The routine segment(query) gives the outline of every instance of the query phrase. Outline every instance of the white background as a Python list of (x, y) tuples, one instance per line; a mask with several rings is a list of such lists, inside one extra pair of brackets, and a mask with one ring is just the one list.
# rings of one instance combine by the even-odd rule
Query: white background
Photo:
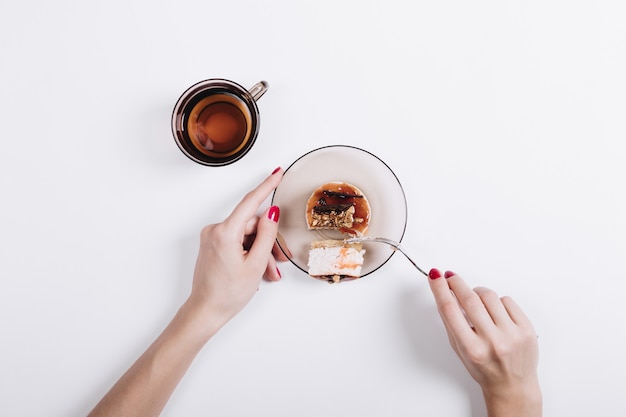
[[(242, 196), (279, 165), (285, 167), (303, 153), (323, 145), (346, 144), (370, 150), (391, 166), (405, 188), (410, 213), (404, 245), (425, 268), (453, 269), (473, 285), (483, 285), (513, 296), (532, 318), (540, 338), (540, 373), (547, 416), (623, 416), (626, 412), (623, 378), (625, 374), (626, 202), (623, 183), (626, 176), (626, 7), (621, 0), (461, 1), (197, 1), (131, 0), (107, 2), (0, 0), (0, 416), (84, 416), (161, 331), (188, 294), (201, 226), (222, 220)], [(405, 259), (395, 255), (380, 271), (360, 281), (332, 286), (313, 280), (289, 264), (282, 264), (283, 282), (264, 284), (251, 304), (206, 346), (172, 397), (163, 416), (483, 416), (481, 393), (450, 349), (426, 282)], [(271, 87), (259, 102), (262, 122), (258, 143), (244, 159), (226, 168), (207, 168), (191, 162), (177, 148), (170, 132), (170, 115), (177, 97), (191, 84), (210, 77), (226, 77), (249, 87), (264, 78)]]

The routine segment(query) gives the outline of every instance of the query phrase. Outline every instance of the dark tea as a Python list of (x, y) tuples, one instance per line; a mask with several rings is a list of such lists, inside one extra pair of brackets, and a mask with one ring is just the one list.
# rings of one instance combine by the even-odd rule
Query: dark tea
[(197, 101), (190, 103), (186, 123), (186, 131), (191, 141), (198, 150), (211, 156), (224, 157), (238, 152), (245, 144), (250, 135), (251, 129), (251, 115), (246, 105), (235, 96), (225, 93), (220, 93), (201, 98)]
[(192, 86), (183, 93), (176, 103), (172, 115), (172, 129), (177, 145), (184, 154), (197, 163), (209, 166), (223, 166), (234, 162), (246, 155), (256, 141), (259, 129), (259, 114), (256, 102), (268, 89), (267, 82), (261, 81), (248, 90), (233, 82), (225, 79), (208, 79)]

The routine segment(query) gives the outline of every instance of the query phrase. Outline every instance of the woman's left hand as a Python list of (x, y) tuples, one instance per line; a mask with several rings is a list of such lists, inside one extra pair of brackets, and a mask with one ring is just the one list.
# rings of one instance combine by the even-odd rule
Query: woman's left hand
[(210, 317), (213, 324), (220, 327), (237, 314), (250, 300), (256, 293), (263, 277), (270, 281), (278, 281), (282, 277), (276, 265), (277, 260), (282, 261), (288, 260), (277, 246), (276, 242), (280, 209), (276, 206), (269, 207), (260, 216), (256, 214), (260, 206), (281, 181), (283, 170), (277, 169), (258, 186), (246, 195), (227, 218), (221, 223), (206, 226), (201, 233), (200, 247), (195, 268), (192, 290), (189, 301), (209, 313), (205, 317)]

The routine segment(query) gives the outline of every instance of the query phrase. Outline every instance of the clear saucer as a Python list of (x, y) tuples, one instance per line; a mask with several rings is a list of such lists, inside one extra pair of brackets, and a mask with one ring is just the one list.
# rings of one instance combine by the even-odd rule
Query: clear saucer
[[(286, 169), (281, 183), (275, 191), (272, 198), (272, 204), (280, 207), (281, 211), (279, 227), (279, 245), (293, 264), (306, 273), (310, 243), (314, 240), (333, 238), (340, 239), (351, 237), (337, 232), (309, 230), (305, 218), (306, 204), (311, 193), (321, 185), (330, 182), (347, 182), (359, 188), (368, 199), (371, 209), (371, 216), (367, 236), (385, 236), (400, 243), (405, 233), (407, 219), (407, 207), (405, 195), (400, 182), (389, 166), (374, 154), (356, 147), (340, 145), (334, 145), (315, 149), (301, 156)], [(369, 275), (387, 262), (395, 252), (385, 245), (365, 243), (366, 254), (361, 276)], [(288, 252), (283, 246), (289, 247)]]

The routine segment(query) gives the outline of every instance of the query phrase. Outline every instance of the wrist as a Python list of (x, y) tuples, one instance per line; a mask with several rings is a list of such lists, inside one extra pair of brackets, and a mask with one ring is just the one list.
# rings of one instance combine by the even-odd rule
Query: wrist
[(488, 417), (540, 417), (542, 414), (542, 396), (538, 381), (536, 379), (527, 383), (510, 387), (496, 387), (489, 389), (483, 389), (483, 394), (487, 408)]
[(222, 315), (218, 314), (203, 304), (196, 302), (190, 297), (180, 308), (177, 314), (177, 318), (184, 326), (192, 337), (199, 343), (203, 345), (207, 343), (209, 339), (217, 333), (229, 320)]

